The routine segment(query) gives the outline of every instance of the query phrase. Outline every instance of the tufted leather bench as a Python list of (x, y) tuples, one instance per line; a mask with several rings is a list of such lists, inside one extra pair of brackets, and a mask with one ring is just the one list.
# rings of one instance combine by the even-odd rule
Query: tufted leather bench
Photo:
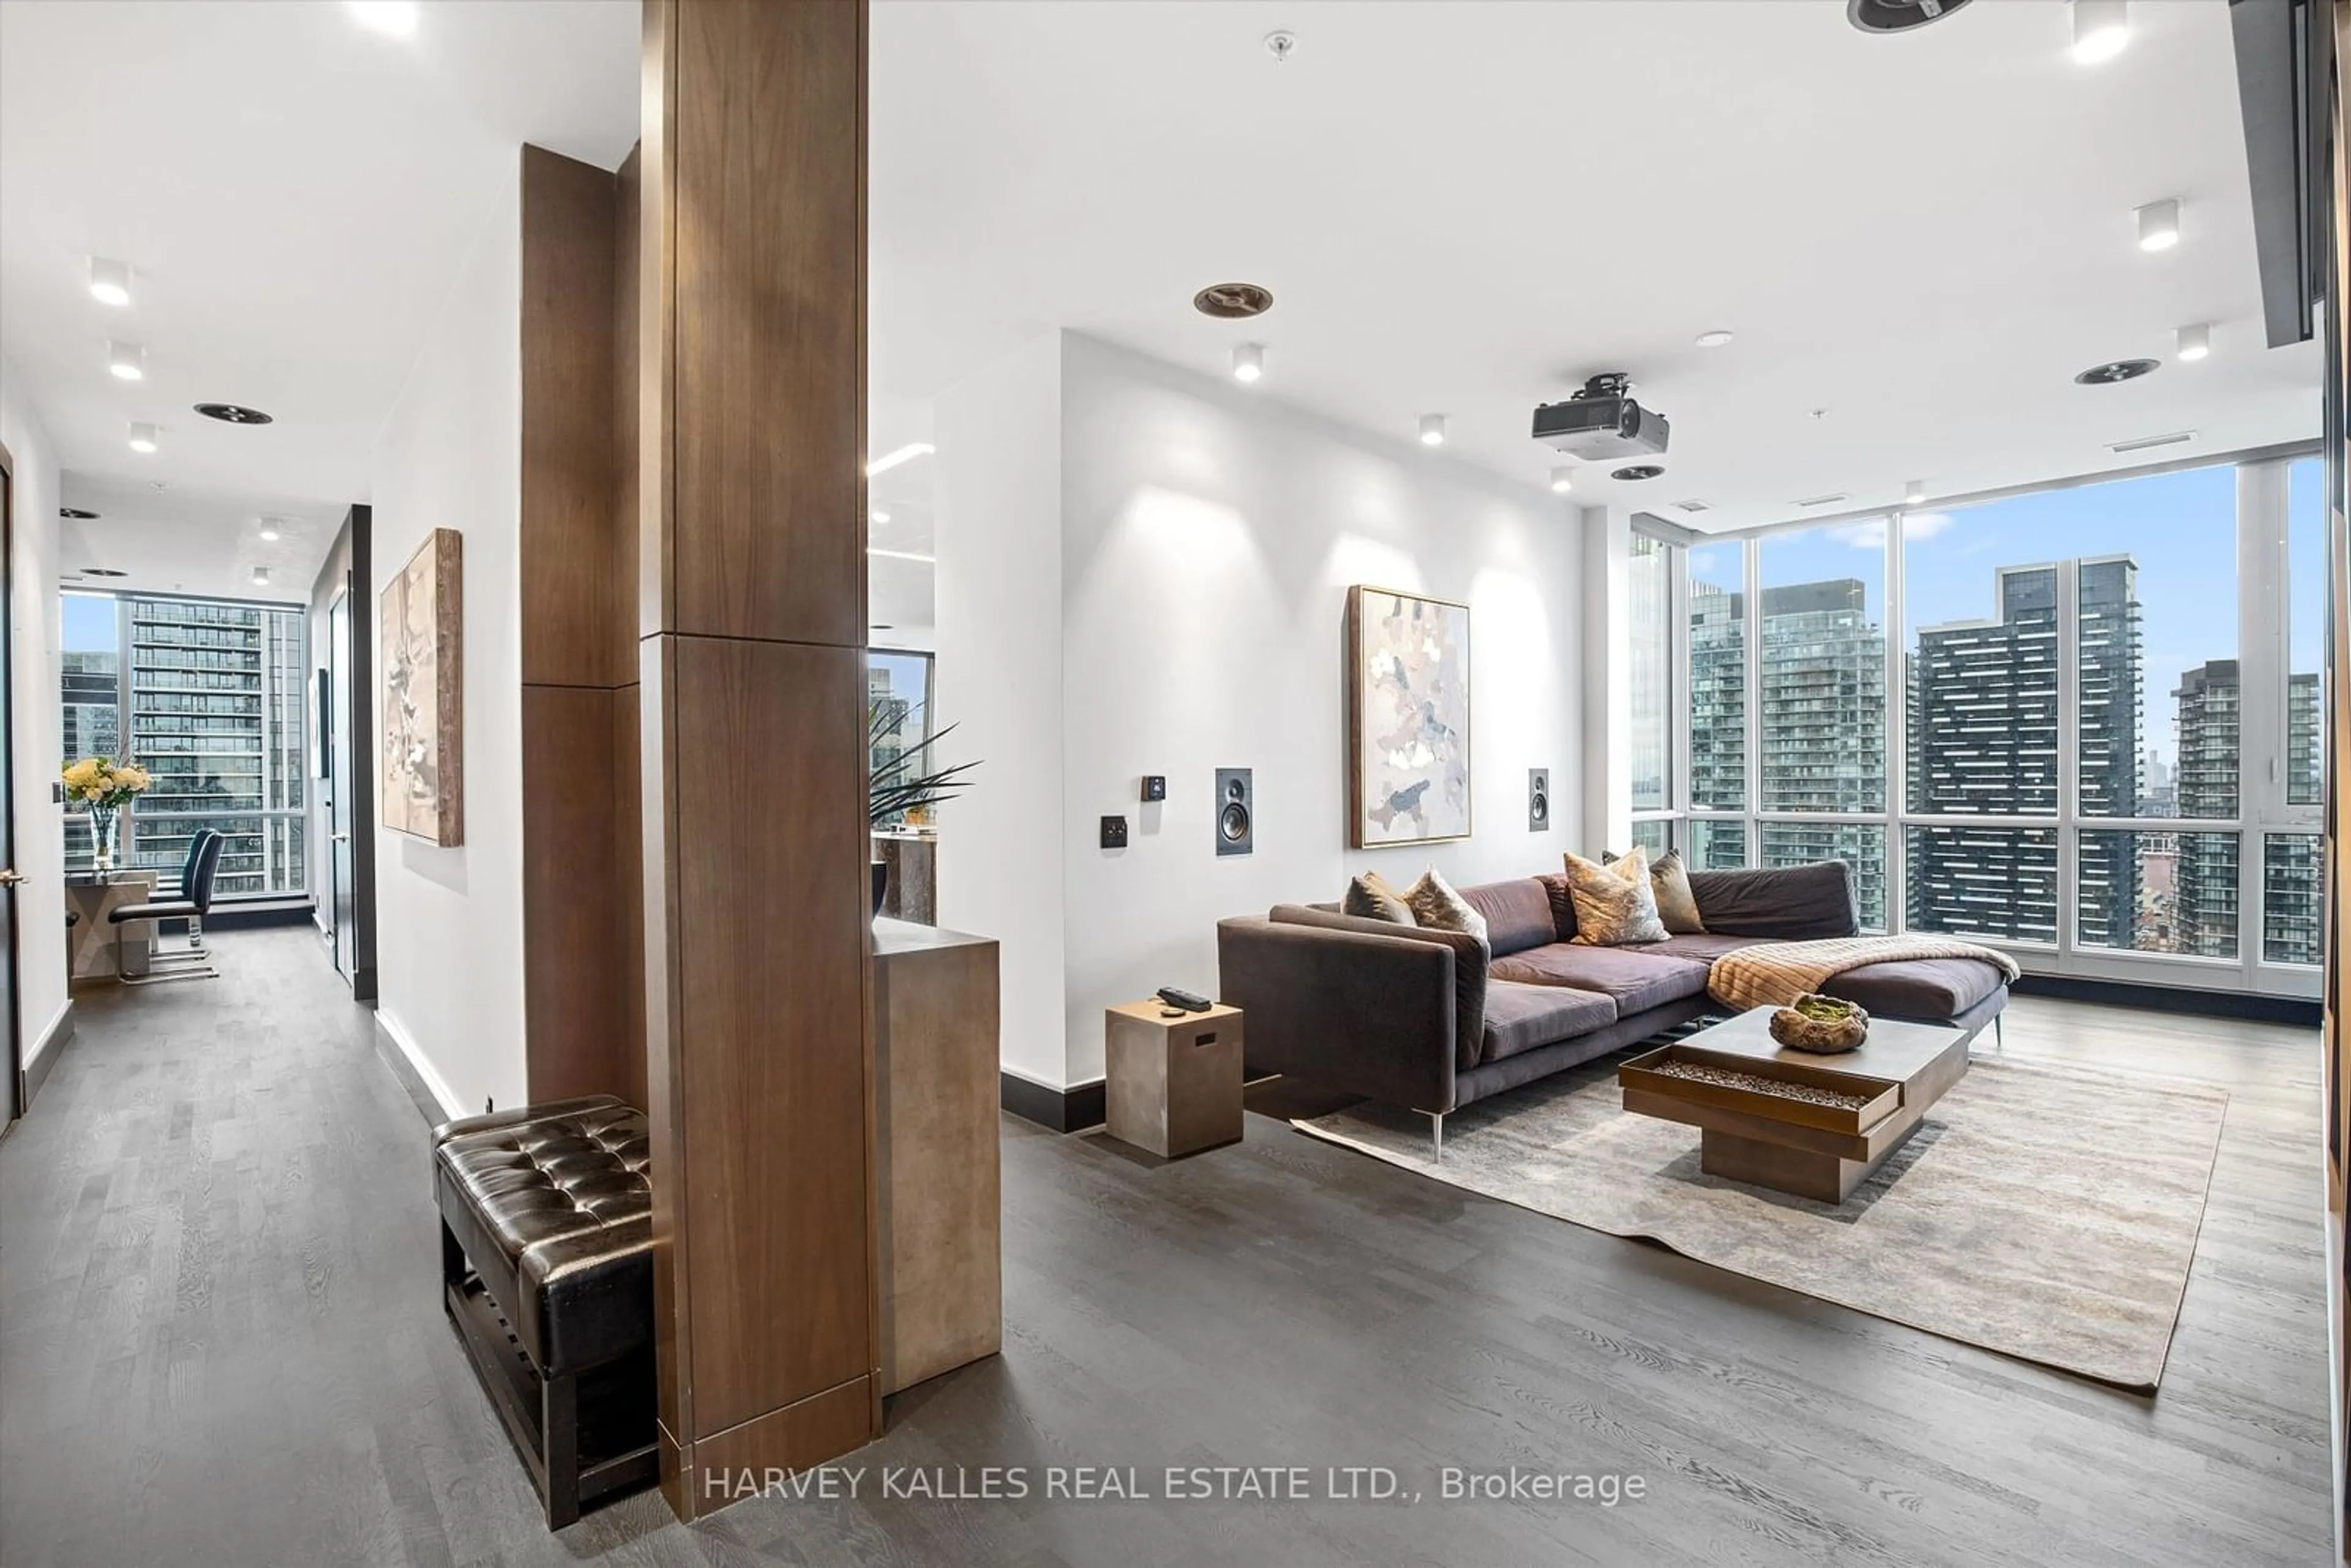
[(454, 1121), (434, 1131), (434, 1193), (443, 1228), (444, 1303), (541, 1493), (550, 1530), (576, 1521), (581, 1506), (656, 1480), (651, 1210), (645, 1114), (611, 1096), (595, 1096)]

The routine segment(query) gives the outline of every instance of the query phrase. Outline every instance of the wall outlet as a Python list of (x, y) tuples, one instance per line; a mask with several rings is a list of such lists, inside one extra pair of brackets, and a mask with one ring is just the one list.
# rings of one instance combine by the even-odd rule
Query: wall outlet
[(1166, 779), (1165, 776), (1143, 776), (1141, 785), (1141, 800), (1147, 802), (1164, 801), (1166, 797)]
[(1100, 846), (1103, 849), (1123, 849), (1128, 846), (1128, 821), (1123, 815), (1105, 815), (1101, 818)]

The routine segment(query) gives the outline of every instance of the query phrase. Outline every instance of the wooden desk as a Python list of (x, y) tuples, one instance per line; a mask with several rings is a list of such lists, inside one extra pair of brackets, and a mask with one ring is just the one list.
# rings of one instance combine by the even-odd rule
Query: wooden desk
[[(125, 905), (152, 902), (159, 879), (152, 871), (125, 870), (110, 873), (102, 880), (94, 873), (70, 873), (65, 880), (66, 908), (80, 916), (68, 929), (68, 984), (114, 982), (116, 927), (108, 922), (109, 912)], [(124, 970), (134, 977), (146, 974), (155, 926), (142, 921), (120, 928)]]
[(884, 917), (873, 922), (872, 996), (875, 1054), (882, 1389), (887, 1395), (1001, 1350), (998, 996), (998, 947), (995, 940)]

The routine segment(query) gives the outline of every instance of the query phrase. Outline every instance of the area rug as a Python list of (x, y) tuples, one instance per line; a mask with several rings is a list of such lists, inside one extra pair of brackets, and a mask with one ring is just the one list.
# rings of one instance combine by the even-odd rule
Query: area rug
[(2071, 1068), (1980, 1058), (1910, 1138), (1844, 1205), (1831, 1206), (1702, 1174), (1698, 1128), (1624, 1111), (1612, 1061), (1477, 1103), (1446, 1117), (1442, 1163), (1431, 1161), (1427, 1117), (1366, 1103), (1293, 1125), (1445, 1183), (1618, 1236), (1651, 1239), (1698, 1260), (1907, 1325), (2138, 1392), (2157, 1388), (2193, 1259), (2229, 1095), (2217, 1086), (2175, 1081), (2158, 1082)]

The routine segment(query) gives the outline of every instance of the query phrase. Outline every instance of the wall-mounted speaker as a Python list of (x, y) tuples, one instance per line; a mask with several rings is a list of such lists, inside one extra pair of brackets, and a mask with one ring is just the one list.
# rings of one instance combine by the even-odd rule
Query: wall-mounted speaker
[(1216, 852), (1219, 856), (1249, 854), (1253, 852), (1254, 813), (1252, 774), (1249, 768), (1218, 768), (1216, 772)]
[(1530, 768), (1528, 796), (1528, 825), (1530, 832), (1546, 831), (1550, 825), (1550, 792), (1547, 768)]

